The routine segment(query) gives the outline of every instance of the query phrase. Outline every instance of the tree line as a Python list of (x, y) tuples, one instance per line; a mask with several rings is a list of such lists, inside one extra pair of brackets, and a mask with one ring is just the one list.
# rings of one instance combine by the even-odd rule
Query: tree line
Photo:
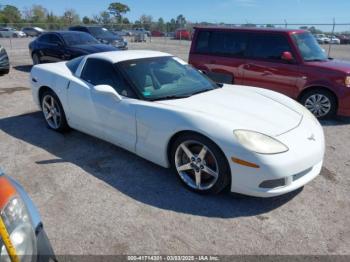
[(143, 27), (147, 30), (155, 30), (163, 32), (171, 32), (181, 28), (186, 28), (188, 23), (185, 17), (181, 14), (167, 22), (162, 18), (154, 20), (152, 16), (145, 14), (135, 21), (130, 21), (126, 15), (131, 11), (130, 7), (120, 2), (114, 2), (109, 4), (107, 9), (91, 17), (85, 16), (81, 18), (76, 10), (72, 9), (66, 9), (62, 15), (57, 15), (43, 6), (35, 4), (20, 11), (16, 6), (8, 5), (0, 6), (0, 26), (9, 25), (14, 27), (18, 27), (26, 25), (37, 26), (52, 30), (62, 28), (68, 25), (79, 24), (101, 24), (105, 26), (118, 27), (127, 29)]

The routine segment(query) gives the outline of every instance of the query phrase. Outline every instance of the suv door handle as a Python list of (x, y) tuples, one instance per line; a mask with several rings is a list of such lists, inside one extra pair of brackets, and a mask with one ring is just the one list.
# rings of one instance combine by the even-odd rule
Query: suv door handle
[(250, 64), (246, 64), (244, 67), (245, 69), (249, 69), (250, 68)]

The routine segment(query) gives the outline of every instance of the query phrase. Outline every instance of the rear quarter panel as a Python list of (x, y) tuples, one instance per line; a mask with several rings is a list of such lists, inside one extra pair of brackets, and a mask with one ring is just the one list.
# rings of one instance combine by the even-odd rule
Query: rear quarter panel
[(42, 87), (47, 87), (54, 91), (58, 97), (65, 111), (68, 109), (67, 99), (66, 92), (69, 82), (73, 76), (70, 70), (66, 66), (64, 61), (59, 63), (47, 64), (37, 65), (32, 68), (30, 78), (32, 89), (33, 100), (38, 106), (41, 110), (39, 92)]

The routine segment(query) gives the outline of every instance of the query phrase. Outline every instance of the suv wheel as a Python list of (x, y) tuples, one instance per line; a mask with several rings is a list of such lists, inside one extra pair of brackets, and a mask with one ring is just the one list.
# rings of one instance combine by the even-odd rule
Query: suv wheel
[(335, 96), (330, 92), (326, 90), (322, 89), (315, 89), (308, 92), (307, 92), (301, 97), (300, 101), (302, 105), (303, 105), (309, 110), (319, 119), (326, 119), (332, 117), (336, 114), (337, 106), (337, 101)]

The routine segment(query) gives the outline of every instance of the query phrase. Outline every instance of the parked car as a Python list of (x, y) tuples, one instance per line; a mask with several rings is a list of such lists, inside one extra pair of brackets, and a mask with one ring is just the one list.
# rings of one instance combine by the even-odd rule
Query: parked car
[(175, 38), (175, 34), (176, 36), (175, 32), (167, 32), (166, 35), (166, 37)]
[(162, 32), (160, 31), (155, 31), (157, 30), (151, 32), (151, 34), (152, 37), (162, 37), (166, 35)]
[(24, 32), (20, 31), (17, 30), (9, 27), (0, 27), (0, 38), (4, 37), (7, 38), (13, 38), (26, 37), (26, 34)]
[(316, 38), (319, 44), (329, 44), (330, 42), (330, 38), (324, 34), (316, 34)]
[(314, 116), (297, 102), (283, 95), (265, 89), (217, 84), (182, 60), (169, 54), (152, 51), (133, 50), (122, 52), (109, 52), (89, 55), (67, 62), (34, 66), (31, 72), (33, 99), (43, 112), (43, 116), (48, 126), (55, 131), (63, 131), (70, 127), (111, 142), (163, 167), (171, 167), (187, 188), (196, 192), (207, 193), (217, 193), (230, 186), (231, 191), (254, 196), (269, 197), (287, 193), (303, 186), (317, 176), (321, 171), (325, 147), (323, 129)]
[(336, 37), (340, 39), (340, 44), (350, 44), (350, 36), (348, 35), (346, 35), (342, 34), (344, 35), (339, 35)]
[(300, 30), (257, 28), (213, 28), (197, 27), (195, 31), (189, 57), (190, 64), (204, 72), (215, 81), (220, 82), (266, 88), (282, 93), (297, 100), (305, 106), (319, 118), (327, 118), (336, 114), (350, 116), (350, 63), (331, 59), (318, 44), (315, 39), (308, 31)]
[(191, 40), (191, 34), (188, 30), (184, 29), (180, 29), (176, 30), (175, 34), (175, 38), (177, 39), (186, 40)]
[(120, 49), (128, 49), (127, 45), (128, 45), (127, 41), (124, 40), (122, 36), (115, 34), (114, 34), (107, 29), (103, 27), (99, 26), (74, 26), (69, 28), (70, 31), (75, 31), (84, 32), (90, 34), (102, 43), (104, 44), (108, 44), (116, 47)]
[(9, 59), (6, 51), (5, 48), (0, 45), (0, 76), (6, 74), (8, 74), (10, 69)]
[(151, 36), (151, 32), (147, 30), (146, 30), (143, 28), (137, 28), (133, 29), (133, 35), (138, 34), (144, 34), (144, 35), (149, 37)]
[(102, 44), (89, 34), (83, 32), (65, 31), (59, 31), (55, 32), (44, 33), (40, 36), (29, 44), (30, 55), (31, 55), (34, 65), (47, 62), (54, 62), (66, 60), (70, 60), (83, 55), (95, 53), (99, 52), (114, 51), (119, 49), (110, 45)]
[(39, 212), (21, 185), (9, 177), (5, 176), (0, 169), (0, 209), (1, 213), (0, 220), (0, 261), (21, 261), (36, 262), (57, 261), (49, 240), (46, 234)]
[(340, 39), (336, 38), (338, 37), (332, 36), (328, 39), (330, 39), (330, 43), (333, 44), (340, 44)]
[(37, 27), (25, 27), (20, 30), (26, 34), (26, 36), (35, 37), (39, 36), (40, 35), (45, 32), (45, 30), (41, 28)]

